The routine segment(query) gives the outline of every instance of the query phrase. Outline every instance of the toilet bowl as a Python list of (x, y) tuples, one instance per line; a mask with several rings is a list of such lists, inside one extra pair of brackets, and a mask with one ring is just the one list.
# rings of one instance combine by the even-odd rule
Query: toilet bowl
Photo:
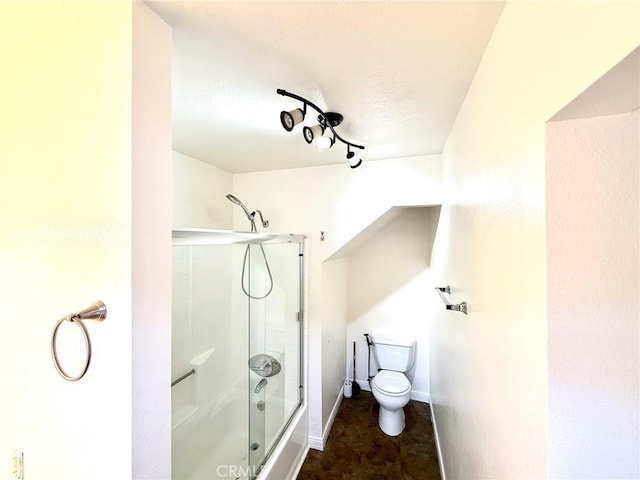
[(390, 436), (397, 436), (405, 429), (405, 416), (403, 408), (407, 405), (410, 399), (411, 391), (411, 384), (404, 374), (400, 372), (381, 370), (372, 380), (372, 392), (380, 407), (379, 414), (379, 426), (384, 433)]
[(415, 361), (416, 343), (415, 339), (393, 334), (373, 333), (373, 353), (379, 368), (378, 373), (372, 378), (371, 389), (374, 397), (380, 405), (379, 414), (379, 426), (384, 433), (390, 436), (398, 436), (405, 428), (405, 416), (403, 408), (408, 404), (411, 394), (411, 383), (405, 375), (412, 367)]

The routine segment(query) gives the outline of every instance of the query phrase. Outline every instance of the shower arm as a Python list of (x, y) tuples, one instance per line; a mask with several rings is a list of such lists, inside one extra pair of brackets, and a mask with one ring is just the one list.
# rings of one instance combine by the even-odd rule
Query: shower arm
[(254, 218), (256, 213), (258, 213), (260, 217), (261, 222), (263, 227), (266, 228), (269, 226), (269, 221), (264, 219), (262, 214), (260, 210), (256, 209), (255, 211), (251, 213), (251, 217), (252, 219)]

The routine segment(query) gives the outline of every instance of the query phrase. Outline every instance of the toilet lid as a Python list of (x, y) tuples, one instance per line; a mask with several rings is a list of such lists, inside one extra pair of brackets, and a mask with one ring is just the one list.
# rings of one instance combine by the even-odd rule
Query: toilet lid
[(411, 384), (403, 373), (392, 371), (382, 370), (374, 377), (373, 382), (379, 390), (390, 395), (398, 395), (404, 393), (411, 388)]

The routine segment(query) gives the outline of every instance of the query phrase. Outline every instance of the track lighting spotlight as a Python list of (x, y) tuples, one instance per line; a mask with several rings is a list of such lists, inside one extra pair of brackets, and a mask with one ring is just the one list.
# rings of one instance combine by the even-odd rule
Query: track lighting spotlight
[(316, 140), (316, 147), (319, 149), (328, 149), (332, 147), (335, 141), (333, 137), (325, 136), (323, 135)]
[(297, 109), (287, 112), (283, 111), (280, 116), (281, 122), (286, 131), (291, 131), (294, 127), (294, 126), (303, 121), (305, 116), (306, 112), (301, 109)]
[(324, 133), (325, 127), (319, 124), (312, 127), (305, 126), (303, 129), (303, 134), (305, 139), (308, 144), (310, 144), (316, 139), (321, 138)]
[(355, 153), (350, 150), (350, 146), (348, 144), (347, 147), (347, 152), (346, 157), (349, 163), (351, 168), (357, 168), (362, 163), (361, 159), (355, 157)]
[(350, 150), (350, 146), (348, 144), (347, 147), (347, 151), (346, 158), (349, 159), (353, 158), (355, 154)]
[[(281, 95), (290, 97), (302, 102), (303, 108), (290, 111), (289, 112), (283, 111), (280, 116), (281, 122), (286, 131), (291, 131), (298, 124), (304, 120), (306, 113), (306, 107), (309, 106), (319, 113), (317, 119), (319, 124), (312, 127), (304, 126), (303, 133), (306, 142), (310, 144), (314, 142), (319, 149), (324, 149), (331, 148), (335, 143), (338, 140), (347, 146), (347, 153), (346, 157), (351, 167), (356, 168), (362, 163), (361, 159), (355, 158), (355, 154), (351, 151), (351, 147), (360, 149), (364, 149), (364, 146), (355, 144), (345, 140), (336, 133), (335, 128), (342, 122), (343, 118), (341, 114), (334, 112), (324, 112), (311, 102), (299, 96), (286, 91), (282, 89), (277, 89), (277, 93)], [(331, 136), (324, 134), (328, 128), (331, 132)]]
[(357, 168), (362, 163), (361, 159), (355, 157), (355, 153), (354, 152), (350, 150), (350, 145), (347, 145), (347, 152), (346, 157), (349, 163), (351, 168)]
[(362, 160), (360, 158), (354, 157), (353, 154), (351, 158), (348, 157), (348, 161), (350, 165), (351, 168), (354, 169), (361, 165), (362, 164)]

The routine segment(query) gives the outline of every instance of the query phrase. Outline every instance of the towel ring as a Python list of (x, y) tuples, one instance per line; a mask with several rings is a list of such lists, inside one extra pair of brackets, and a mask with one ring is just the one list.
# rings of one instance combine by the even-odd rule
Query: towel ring
[[(78, 381), (85, 375), (89, 367), (92, 353), (90, 337), (87, 329), (82, 320), (89, 320), (102, 321), (106, 318), (107, 312), (105, 304), (101, 301), (97, 301), (89, 307), (76, 313), (67, 315), (59, 320), (54, 327), (51, 340), (51, 350), (54, 366), (61, 377), (68, 381)], [(77, 324), (80, 328), (84, 337), (86, 350), (87, 354), (85, 363), (81, 371), (78, 375), (74, 376), (69, 375), (62, 367), (58, 358), (57, 351), (57, 345), (56, 341), (59, 328), (65, 321)]]

